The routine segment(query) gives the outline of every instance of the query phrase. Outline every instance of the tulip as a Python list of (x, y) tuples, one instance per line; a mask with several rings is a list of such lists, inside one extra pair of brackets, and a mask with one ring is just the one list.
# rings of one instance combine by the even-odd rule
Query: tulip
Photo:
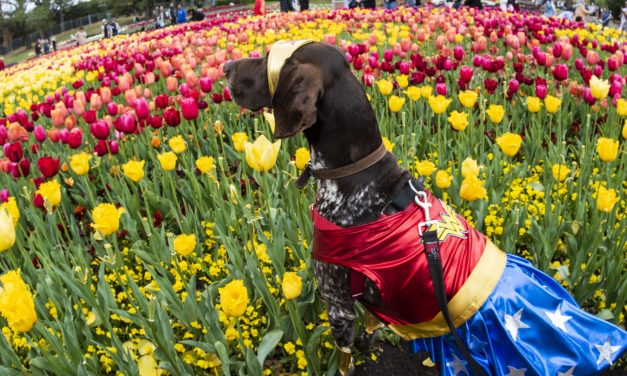
[(9, 201), (10, 195), (9, 190), (5, 188), (5, 189), (0, 190), (0, 203), (5, 203)]
[(511, 95), (516, 94), (520, 86), (520, 82), (518, 80), (514, 79), (513, 79), (508, 82), (508, 88), (507, 92)]
[(90, 109), (96, 111), (100, 110), (103, 104), (102, 99), (101, 101), (100, 95), (99, 95), (95, 93), (91, 95), (90, 100)]
[(148, 104), (145, 98), (140, 98), (135, 100), (133, 104), (135, 112), (139, 120), (140, 119), (147, 119), (150, 114), (150, 109)]
[(555, 180), (562, 182), (567, 178), (571, 171), (567, 166), (559, 164), (554, 164), (552, 167), (552, 174)]
[(461, 92), (458, 94), (458, 98), (460, 102), (464, 107), (469, 108), (473, 107), (475, 104), (477, 100), (478, 96), (477, 92), (472, 90), (468, 90)]
[(619, 146), (619, 140), (614, 140), (610, 138), (601, 137), (597, 140), (596, 149), (600, 159), (605, 162), (612, 162), (617, 158)]
[(0, 277), (0, 284), (3, 288), (0, 291), (0, 312), (7, 322), (9, 327), (17, 332), (26, 332), (30, 330), (37, 320), (37, 316), (34, 303), (34, 300), (29, 288), (20, 276), (20, 270), (18, 269), (6, 273)]
[(615, 189), (608, 189), (600, 185), (597, 194), (597, 198), (596, 202), (597, 208), (600, 211), (607, 213), (611, 212), (611, 211), (615, 205), (619, 200), (617, 193)]
[(552, 113), (556, 113), (558, 110), (561, 104), (561, 100), (558, 98), (551, 95), (548, 95), (544, 100), (544, 102), (547, 112)]
[[(20, 212), (16, 202), (15, 197), (6, 197), (5, 201), (4, 201), (0, 207), (1, 208), (0, 210), (4, 209), (7, 211), (11, 218), (14, 226), (17, 226), (20, 216)], [(8, 195), (8, 190), (7, 193)]]
[(166, 86), (167, 90), (171, 92), (177, 90), (178, 86), (178, 80), (175, 78), (177, 77), (169, 76), (166, 80)]
[(167, 125), (173, 127), (177, 127), (180, 123), (180, 116), (178, 110), (174, 108), (169, 108), (164, 111), (163, 116)]
[(445, 83), (441, 82), (440, 83), (436, 83), (436, 92), (438, 95), (445, 96), (447, 93), (447, 87)]
[(35, 138), (40, 143), (45, 141), (47, 137), (46, 131), (45, 130), (43, 126), (39, 125), (35, 127), (33, 131)]
[(162, 94), (155, 97), (155, 106), (160, 109), (163, 109), (167, 107), (169, 102), (169, 96), (168, 98), (167, 94)]
[(381, 94), (385, 96), (389, 95), (392, 92), (393, 88), (393, 83), (387, 80), (378, 80), (377, 83), (378, 88)]
[(216, 104), (218, 104), (222, 102), (223, 101), (223, 97), (221, 93), (214, 93), (211, 95), (212, 101)]
[(110, 132), (109, 125), (103, 120), (97, 120), (97, 121), (91, 124), (90, 125), (90, 131), (91, 133), (96, 139), (103, 140), (108, 138)]
[(585, 102), (591, 105), (595, 104), (596, 103), (596, 99), (595, 98), (592, 94), (591, 88), (590, 87), (586, 87), (584, 92), (583, 94), (583, 98)]
[(295, 159), (295, 164), (298, 170), (302, 170), (306, 167), (310, 160), (310, 153), (308, 149), (303, 147), (297, 149), (295, 154), (294, 161)]
[(406, 100), (405, 98), (401, 98), (395, 95), (394, 95), (389, 98), (389, 107), (391, 111), (396, 113), (400, 111), (404, 105)]
[(618, 81), (612, 81), (610, 85), (609, 96), (614, 97), (616, 97), (621, 96), (622, 92), (622, 88), (623, 86), (622, 82)]
[(116, 233), (119, 228), (119, 222), (121, 215), (125, 213), (125, 208), (118, 208), (114, 205), (109, 203), (101, 203), (93, 209), (91, 213), (93, 221), (90, 225), (95, 231), (101, 235), (106, 236)]
[(285, 299), (290, 300), (298, 298), (301, 294), (302, 288), (302, 280), (300, 276), (293, 272), (287, 272), (283, 274), (282, 287), (282, 291)]
[(535, 88), (535, 92), (536, 96), (537, 97), (542, 100), (543, 99), (546, 97), (547, 93), (547, 89), (546, 85), (542, 84), (537, 84)]
[(196, 100), (192, 98), (185, 98), (181, 100), (181, 112), (183, 116), (186, 120), (192, 120), (197, 118), (199, 111), (199, 109)]
[(446, 111), (446, 110), (448, 106), (452, 101), (451, 99), (447, 99), (447, 98), (441, 95), (437, 95), (439, 96), (429, 96), (428, 101), (430, 107), (433, 112), (437, 114), (441, 114)]
[(130, 161), (124, 164), (122, 167), (124, 174), (130, 179), (135, 182), (139, 182), (144, 176), (144, 169), (145, 161)]
[(178, 154), (183, 153), (186, 149), (186, 143), (182, 136), (178, 135), (169, 139), (168, 144), (174, 153)]
[(158, 154), (157, 157), (163, 170), (167, 171), (171, 171), (175, 169), (177, 160), (177, 157), (175, 153), (171, 152), (163, 152), (165, 153)]
[(54, 207), (59, 205), (61, 201), (61, 187), (56, 180), (51, 180), (41, 184), (35, 193), (40, 196), (41, 196), (44, 207), (50, 212)]
[(623, 139), (627, 139), (627, 120), (626, 120), (623, 125), (622, 132), (621, 132)]
[(458, 61), (464, 60), (465, 52), (462, 46), (457, 45), (455, 46), (454, 47), (453, 52), (454, 58)]
[(73, 149), (75, 149), (81, 146), (82, 142), (82, 132), (81, 128), (74, 128), (68, 133), (67, 142), (68, 146)]
[(436, 169), (436, 168), (433, 162), (426, 160), (422, 160), (424, 161), (418, 161), (415, 163), (416, 171), (420, 176), (430, 176)]
[(7, 209), (3, 206), (0, 210), (0, 252), (3, 252), (11, 248), (14, 244), (16, 239), (15, 224), (12, 217)]
[(553, 70), (552, 73), (553, 73), (553, 77), (558, 81), (562, 81), (568, 78), (568, 66), (565, 64), (557, 64)]
[(226, 316), (236, 318), (240, 316), (245, 312), (249, 302), (247, 290), (242, 280), (234, 280), (219, 289), (220, 302), (222, 310)]
[(70, 157), (70, 168), (78, 175), (82, 175), (86, 174), (89, 170), (89, 161), (92, 156), (86, 153), (82, 152), (81, 153), (75, 154)]
[(608, 96), (610, 86), (607, 80), (602, 80), (595, 76), (590, 79), (590, 87), (591, 93), (594, 98), (598, 100), (601, 100)]
[(469, 175), (464, 178), (461, 185), (459, 194), (461, 198), (470, 202), (487, 197), (487, 191), (483, 185), (484, 183), (478, 179), (478, 177), (474, 175)]
[(190, 254), (195, 249), (196, 243), (196, 238), (195, 234), (181, 234), (176, 237), (173, 242), (173, 245), (175, 252), (182, 256), (186, 256)]
[(246, 142), (244, 144), (246, 159), (249, 166), (254, 169), (262, 172), (270, 170), (275, 165), (281, 143), (281, 140), (272, 143), (262, 134), (254, 143)]
[(210, 173), (213, 169), (215, 165), (215, 162), (213, 157), (208, 156), (205, 156), (198, 158), (195, 163), (196, 166), (198, 170), (202, 173)]
[(462, 66), (460, 69), (460, 80), (466, 83), (470, 83), (471, 80), (473, 75), (473, 69), (470, 67), (466, 66)]
[(243, 132), (235, 132), (231, 137), (231, 141), (232, 139), (234, 149), (239, 152), (243, 152), (245, 150), (244, 148), (244, 144), (247, 140), (247, 134)]
[(116, 155), (119, 151), (119, 145), (117, 141), (113, 140), (108, 140), (108, 148), (110, 152), (112, 155)]
[(436, 186), (441, 189), (446, 189), (450, 187), (452, 181), (452, 177), (447, 171), (443, 170), (438, 170), (436, 173), (435, 180)]
[(527, 100), (527, 106), (529, 111), (535, 113), (537, 113), (540, 109), (542, 105), (540, 98), (536, 97), (528, 97)]
[(149, 116), (147, 120), (148, 124), (154, 129), (158, 129), (162, 127), (163, 123), (163, 118), (162, 120), (161, 116), (155, 115), (151, 115), (153, 116)]
[(130, 134), (134, 133), (136, 129), (136, 123), (134, 118), (127, 114), (124, 114), (116, 119), (114, 128), (119, 132)]
[(515, 156), (518, 152), (522, 144), (522, 139), (520, 135), (508, 132), (496, 138), (496, 143), (501, 149), (503, 153), (510, 157)]
[(50, 178), (54, 176), (58, 173), (60, 160), (59, 159), (55, 159), (49, 156), (45, 156), (38, 159), (37, 164), (39, 170), (45, 178)]
[(65, 116), (64, 112), (60, 109), (52, 109), (50, 112), (51, 115), (52, 125), (56, 127), (60, 127), (64, 125), (65, 117)]
[(455, 130), (460, 131), (464, 131), (468, 124), (468, 117), (466, 113), (455, 111), (451, 111), (449, 118), (448, 116), (448, 121)]
[(462, 162), (461, 168), (461, 172), (463, 177), (466, 178), (470, 176), (478, 176), (480, 172), (480, 168), (476, 160), (473, 159), (469, 157)]
[(22, 143), (16, 142), (18, 143), (6, 144), (5, 144), (3, 149), (5, 156), (9, 158), (9, 160), (15, 163), (17, 163), (22, 159), (23, 155), (23, 150), (21, 144)]

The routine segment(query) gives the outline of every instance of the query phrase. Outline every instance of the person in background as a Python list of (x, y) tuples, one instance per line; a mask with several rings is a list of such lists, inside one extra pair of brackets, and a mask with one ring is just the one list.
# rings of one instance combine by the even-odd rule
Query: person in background
[(57, 51), (57, 43), (56, 38), (57, 37), (53, 36), (50, 38), (52, 49), (52, 51)]
[(171, 2), (168, 9), (169, 13), (169, 17), (172, 25), (176, 24), (177, 16), (177, 10), (173, 2)]
[(109, 24), (108, 24), (106, 19), (103, 19), (102, 22), (102, 28), (103, 38), (108, 38), (111, 36), (110, 33), (110, 29)]
[(155, 8), (155, 29), (157, 29), (165, 27), (165, 16), (164, 11), (162, 6), (160, 6)]
[(397, 8), (397, 4), (396, 0), (384, 0), (384, 9), (395, 9)]
[(191, 21), (200, 21), (204, 20), (205, 16), (205, 14), (200, 10), (202, 9), (198, 8), (196, 9), (192, 9), (191, 14)]
[(87, 35), (85, 31), (84, 27), (81, 26), (75, 36), (75, 38), (77, 45), (82, 45), (86, 43)]
[(254, 4), (253, 13), (256, 16), (261, 16), (266, 14), (265, 0), (255, 0)]
[(604, 8), (601, 13), (601, 17), (600, 18), (603, 29), (604, 28), (608, 26), (612, 18), (612, 17), (611, 13), (608, 8)]
[(42, 44), (41, 39), (38, 39), (35, 44), (35, 53), (37, 57), (41, 56), (42, 54)]
[(483, 10), (483, 5), (481, 1), (482, 0), (466, 0), (464, 4), (465, 6), (469, 7), (473, 7), (481, 10), (482, 8)]
[(627, 2), (626, 0), (623, 7), (621, 10), (621, 16), (619, 30), (621, 34), (626, 31), (627, 27)]
[(110, 35), (113, 36), (117, 36), (119, 33), (120, 29), (119, 24), (113, 18), (109, 25), (110, 27)]
[[(404, 6), (408, 8), (412, 8), (416, 6), (416, 1), (414, 0), (404, 0)], [(419, 5), (420, 5), (419, 1), (418, 4)]]
[(43, 46), (43, 50), (44, 54), (46, 54), (50, 53), (50, 47), (49, 40), (45, 38)]
[(181, 3), (178, 4), (177, 19), (177, 24), (181, 24), (187, 22), (187, 16), (185, 8), (183, 7)]
[(587, 16), (592, 14), (595, 12), (592, 10), (589, 11), (586, 7), (585, 1), (584, 0), (580, 0), (575, 7), (575, 13), (574, 11), (575, 21), (578, 22), (585, 22)]

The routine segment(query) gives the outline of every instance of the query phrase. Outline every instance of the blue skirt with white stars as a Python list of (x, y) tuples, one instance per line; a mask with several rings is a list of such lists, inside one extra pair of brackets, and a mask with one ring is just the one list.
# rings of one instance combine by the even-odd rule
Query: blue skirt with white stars
[[(627, 349), (627, 332), (616, 326), (582, 310), (567, 291), (555, 280), (532, 266), (529, 262), (517, 256), (508, 254), (505, 270), (494, 291), (478, 311), (465, 323), (456, 330), (469, 349), (474, 358), (488, 375), (528, 376), (532, 375), (571, 376), (597, 375), (612, 365)], [(427, 351), (439, 369), (441, 375), (472, 375), (471, 369), (459, 350), (452, 334), (439, 337), (411, 340), (414, 351)]]

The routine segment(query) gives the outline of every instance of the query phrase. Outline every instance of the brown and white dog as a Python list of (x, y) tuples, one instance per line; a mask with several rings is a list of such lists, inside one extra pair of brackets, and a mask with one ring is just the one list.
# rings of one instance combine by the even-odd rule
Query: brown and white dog
[[(381, 136), (374, 112), (361, 85), (352, 72), (345, 57), (338, 48), (322, 43), (310, 43), (302, 46), (284, 61), (274, 96), (270, 92), (268, 81), (268, 57), (238, 60), (226, 63), (223, 67), (233, 100), (239, 105), (254, 111), (267, 107), (273, 109), (276, 124), (274, 138), (285, 138), (303, 132), (310, 145), (311, 153), (310, 165), (314, 169), (333, 169), (358, 161), (378, 148), (381, 143)], [(395, 156), (388, 152), (383, 158), (371, 167), (351, 176), (329, 180), (317, 180), (317, 198), (315, 206), (321, 216), (339, 226), (346, 227), (369, 223), (379, 217), (389, 201), (409, 180), (410, 174), (399, 167)], [(317, 279), (319, 292), (327, 304), (328, 315), (337, 344), (341, 347), (350, 347), (353, 342), (353, 323), (356, 317), (350, 286), (350, 269), (314, 260), (314, 273)], [(367, 279), (364, 299), (375, 304), (381, 299), (374, 283)], [(386, 209), (389, 215), (394, 209)]]

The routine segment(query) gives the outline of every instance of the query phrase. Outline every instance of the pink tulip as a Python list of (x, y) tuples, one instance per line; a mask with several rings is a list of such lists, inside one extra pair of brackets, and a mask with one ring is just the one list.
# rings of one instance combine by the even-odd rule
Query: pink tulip
[(90, 125), (90, 131), (93, 136), (97, 139), (103, 140), (104, 139), (108, 138), (109, 134), (110, 131), (109, 126), (104, 120), (97, 120), (97, 121), (91, 124)]
[(107, 111), (110, 116), (115, 116), (118, 112), (118, 106), (115, 102), (111, 102), (107, 104)]
[(81, 128), (73, 128), (69, 133), (67, 139), (67, 143), (70, 148), (75, 149), (80, 147), (82, 143), (82, 132)]
[(183, 98), (180, 103), (181, 107), (181, 112), (183, 116), (186, 120), (192, 120), (197, 118), (199, 111), (198, 106), (195, 99), (191, 98)]
[(399, 71), (401, 74), (408, 75), (410, 71), (411, 66), (409, 62), (405, 61), (403, 61), (399, 63)]
[(455, 46), (454, 47), (453, 52), (454, 58), (458, 61), (464, 60), (465, 52), (462, 46), (457, 45)]
[(205, 93), (208, 93), (212, 91), (213, 83), (210, 78), (206, 77), (202, 77), (201, 79), (200, 77), (200, 86), (201, 90)]
[(110, 140), (108, 141), (109, 145), (109, 150), (112, 155), (116, 155), (119, 151), (119, 145), (117, 141), (115, 140)]
[(100, 89), (100, 97), (102, 101), (102, 103), (106, 104), (110, 103), (112, 99), (112, 95), (111, 90), (109, 87), (103, 86)]
[(608, 68), (610, 71), (614, 71), (618, 69), (618, 63), (616, 59), (617, 58), (611, 57), (609, 59), (608, 57), (607, 64)]
[(35, 127), (33, 131), (35, 137), (37, 141), (41, 143), (41, 142), (45, 141), (47, 137), (46, 132), (43, 126), (39, 125)]
[(558, 58), (562, 55), (563, 49), (562, 45), (559, 42), (554, 44), (552, 49), (552, 53), (554, 57)]
[(136, 124), (135, 119), (129, 115), (125, 114), (122, 115), (116, 119), (114, 127), (119, 132), (130, 134), (134, 133), (136, 129)]
[(437, 94), (444, 96), (447, 94), (447, 87), (445, 83), (437, 83), (436, 86), (436, 90)]
[(564, 64), (557, 64), (552, 72), (554, 77), (557, 81), (562, 81), (568, 78), (568, 66)]
[(576, 58), (575, 61), (575, 67), (579, 72), (584, 66), (584, 62), (582, 58)]
[(392, 50), (387, 49), (387, 50), (384, 51), (384, 60), (388, 62), (390, 62), (394, 59), (393, 58), (394, 55)]
[(481, 67), (483, 64), (483, 59), (481, 55), (475, 55), (473, 58), (473, 65), (476, 67)]
[(150, 114), (150, 109), (146, 99), (142, 98), (141, 98), (134, 100), (134, 106), (135, 112), (139, 120), (140, 119), (146, 119)]
[(622, 90), (623, 84), (619, 81), (613, 81), (610, 86), (609, 95), (612, 97), (619, 96), (622, 94)]
[(462, 66), (460, 69), (460, 80), (466, 83), (470, 83), (471, 80), (473, 75), (473, 68), (466, 66)]
[(166, 80), (166, 86), (167, 90), (171, 92), (177, 90), (178, 86), (178, 80), (175, 78), (177, 77), (169, 76)]
[(583, 96), (583, 98), (585, 102), (591, 105), (595, 104), (596, 100), (592, 95), (591, 90), (589, 87), (586, 87)]
[(593, 74), (594, 75), (600, 78), (602, 77), (603, 70), (602, 66), (597, 64), (598, 65), (595, 65), (592, 72)]
[(547, 96), (547, 89), (546, 85), (536, 85), (535, 89), (535, 93), (538, 98), (543, 99)]
[(95, 93), (91, 95), (90, 102), (90, 109), (93, 110), (97, 111), (100, 110), (103, 104), (100, 95), (99, 95)]

